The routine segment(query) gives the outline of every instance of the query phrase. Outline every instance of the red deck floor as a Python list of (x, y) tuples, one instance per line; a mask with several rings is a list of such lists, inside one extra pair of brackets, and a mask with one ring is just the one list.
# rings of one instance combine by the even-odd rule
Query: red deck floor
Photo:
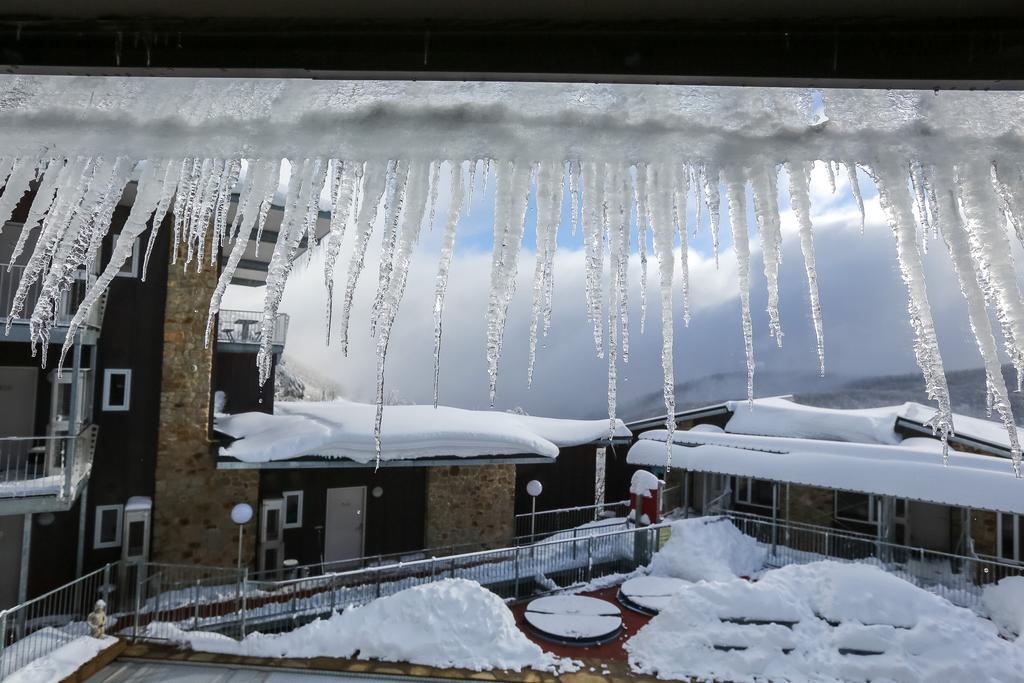
[(621, 605), (616, 598), (618, 586), (582, 593), (581, 595), (603, 599), (620, 607), (623, 624), (623, 631), (616, 639), (600, 646), (583, 647), (560, 645), (538, 638), (526, 624), (523, 615), (530, 600), (523, 600), (511, 606), (519, 627), (528, 638), (539, 645), (546, 651), (561, 657), (582, 658), (615, 661), (625, 661), (628, 657), (622, 646), (630, 638), (652, 618), (636, 612)]

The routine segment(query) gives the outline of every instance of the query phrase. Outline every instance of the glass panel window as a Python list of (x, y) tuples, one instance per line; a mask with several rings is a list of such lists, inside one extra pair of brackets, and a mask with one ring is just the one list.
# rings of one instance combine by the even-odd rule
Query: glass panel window
[(997, 518), (997, 556), (1003, 559), (1020, 560), (1024, 546), (1024, 524), (1021, 524), (1019, 516), (1008, 513), (1000, 513)]
[(123, 505), (109, 505), (107, 506), (97, 506), (95, 510), (94, 549), (117, 547), (121, 545), (121, 540)]
[(284, 504), (285, 508), (284, 517), (284, 528), (298, 528), (302, 526), (303, 506), (303, 491), (288, 491), (283, 493)]
[(115, 369), (109, 368), (105, 370), (104, 378), (103, 411), (129, 411), (131, 392), (131, 369)]
[(139, 557), (144, 554), (145, 542), (145, 534), (146, 524), (144, 520), (138, 520), (129, 522), (127, 530), (127, 548), (126, 553), (128, 557)]
[(836, 519), (869, 523), (875, 523), (874, 498), (869, 494), (846, 492), (835, 492), (835, 511), (834, 515)]
[(740, 477), (735, 477), (732, 481), (732, 486), (735, 502), (744, 505), (769, 508), (769, 510), (773, 508), (773, 485), (772, 481)]
[(267, 542), (271, 542), (279, 540), (280, 534), (280, 515), (278, 510), (274, 508), (269, 508), (266, 512), (266, 532), (265, 536)]

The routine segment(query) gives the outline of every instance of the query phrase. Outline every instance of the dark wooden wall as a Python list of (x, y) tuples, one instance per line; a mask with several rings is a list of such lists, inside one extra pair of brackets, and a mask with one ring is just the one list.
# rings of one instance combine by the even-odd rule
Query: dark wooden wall
[[(297, 529), (285, 529), (285, 557), (297, 559), (301, 565), (321, 562), (322, 536), (317, 533), (317, 526), (324, 526), (327, 489), (352, 486), (367, 486), (367, 499), (365, 539), (365, 554), (370, 555), (396, 553), (417, 550), (423, 548), (426, 477), (426, 469), (403, 467), (389, 468), (385, 466), (375, 473), (372, 468), (267, 470), (261, 471), (260, 486), (260, 500), (280, 497), (283, 491), (304, 490), (302, 527)], [(375, 499), (370, 492), (377, 486), (383, 488), (383, 496)]]
[(272, 364), (271, 373), (263, 387), (259, 387), (256, 360), (257, 346), (253, 345), (251, 353), (217, 351), (214, 360), (214, 391), (225, 391), (227, 399), (225, 411), (229, 413), (258, 412), (272, 413), (274, 404), (274, 388), (276, 376), (276, 355)]
[[(137, 264), (140, 278), (115, 277), (110, 285), (99, 343), (94, 398), (94, 420), (99, 430), (87, 504), (85, 572), (120, 558), (120, 548), (92, 550), (95, 507), (102, 505), (124, 504), (131, 496), (153, 496), (155, 463), (160, 405), (164, 310), (171, 229), (171, 221), (169, 216), (161, 227), (150, 261), (146, 283), (141, 280), (141, 263)], [(105, 368), (128, 368), (132, 369), (130, 411), (102, 411), (103, 376)], [(119, 232), (128, 214), (128, 208), (119, 207), (114, 215), (112, 233)], [(110, 235), (104, 240), (102, 264), (106, 265), (112, 246)], [(150, 234), (147, 230), (141, 236), (140, 261)]]
[(531, 501), (526, 489), (527, 482), (536, 478), (543, 486), (543, 490), (537, 501), (537, 510), (545, 510), (595, 504), (595, 446), (592, 444), (561, 449), (559, 456), (552, 463), (536, 464), (522, 464), (516, 466), (515, 514), (522, 514), (531, 511)]

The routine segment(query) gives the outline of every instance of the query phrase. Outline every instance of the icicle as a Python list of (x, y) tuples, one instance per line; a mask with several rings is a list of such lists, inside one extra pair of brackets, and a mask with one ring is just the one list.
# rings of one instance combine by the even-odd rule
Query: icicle
[(750, 250), (749, 245), (749, 229), (747, 223), (745, 182), (740, 170), (735, 168), (727, 168), (724, 173), (727, 192), (728, 205), (734, 252), (736, 256), (742, 320), (742, 327), (747, 370), (747, 401), (752, 408), (754, 395), (753, 382), (755, 367), (753, 349), (753, 334), (750, 308), (749, 271)]
[[(208, 213), (212, 213), (213, 193), (213, 185), (219, 175), (219, 167), (223, 163), (217, 159), (203, 159), (198, 177), (191, 190), (185, 207), (186, 219), (183, 225), (183, 234), (186, 244), (186, 256), (184, 267), (187, 270), (197, 248), (201, 250), (205, 242), (208, 223), (204, 218)], [(202, 256), (197, 266), (197, 272), (201, 272), (202, 264)]]
[[(988, 314), (985, 296), (973, 259), (967, 232), (960, 219), (952, 174), (944, 169), (934, 169), (933, 175), (946, 204), (937, 211), (942, 234), (967, 305), (969, 322), (985, 367), (987, 379), (986, 383), (987, 411), (990, 418), (993, 408), (997, 411), (1008, 434), (1012, 460), (1019, 464), (1021, 454), (1016, 425), (1003, 375), (996, 341)], [(948, 452), (944, 454), (948, 461)]]
[(764, 273), (767, 285), (767, 311), (769, 315), (769, 334), (776, 339), (777, 345), (781, 347), (783, 338), (778, 307), (779, 301), (779, 288), (778, 279), (782, 234), (777, 199), (778, 195), (776, 171), (774, 167), (763, 166), (752, 171), (750, 175), (755, 215), (760, 239)]
[(498, 166), (495, 184), (495, 211), (494, 240), (489, 300), (487, 314), (487, 352), (490, 403), (493, 407), (496, 390), (499, 363), (508, 308), (515, 290), (518, 268), (518, 259), (525, 227), (524, 223), (529, 196), (531, 169), (520, 163), (508, 162)]
[(147, 276), (150, 257), (154, 248), (159, 229), (164, 221), (177, 188), (177, 182), (180, 176), (179, 170), (183, 161), (173, 160), (166, 164), (164, 177), (160, 196), (154, 214), (148, 243), (144, 258), (140, 281), (145, 282)]
[[(254, 228), (265, 220), (267, 214), (261, 210), (261, 205), (269, 205), (277, 188), (280, 171), (280, 160), (250, 160), (248, 165), (249, 181), (249, 191), (241, 198), (236, 210), (236, 221), (239, 231), (227, 260), (220, 274), (217, 285), (211, 297), (205, 335), (204, 346), (208, 347), (211, 340), (215, 316), (219, 313), (222, 300), (248, 244)], [(158, 226), (155, 218), (161, 214), (159, 206), (165, 204), (162, 196), (152, 223), (154, 236)]]
[(331, 218), (324, 261), (324, 280), (327, 291), (326, 316), (326, 345), (330, 344), (333, 304), (334, 272), (347, 225), (353, 219), (356, 206), (356, 190), (362, 180), (363, 164), (359, 162), (335, 160), (331, 186)]
[(357, 231), (348, 272), (348, 276), (344, 295), (340, 325), (340, 340), (343, 357), (348, 355), (348, 335), (349, 323), (356, 286), (364, 265), (367, 247), (374, 228), (380, 206), (384, 200), (388, 175), (392, 166), (390, 163), (368, 161), (364, 171), (363, 200), (359, 208), (355, 224)]
[(921, 227), (922, 236), (921, 243), (923, 252), (927, 254), (929, 233), (931, 229), (925, 189), (924, 184), (922, 163), (916, 160), (912, 160), (909, 165), (909, 175), (915, 199), (915, 205), (919, 223)]
[(14, 249), (10, 257), (7, 270), (9, 272), (23, 251), (31, 232), (41, 223), (53, 204), (57, 190), (65, 185), (69, 172), (69, 163), (64, 160), (51, 159), (45, 164), (40, 164), (40, 172), (44, 174), (30, 205), (27, 217), (23, 225)]
[(680, 260), (682, 311), (684, 327), (688, 327), (690, 320), (690, 308), (689, 304), (690, 294), (688, 259), (688, 249), (687, 218), (690, 175), (686, 167), (673, 167), (672, 171), (675, 177), (671, 180), (674, 191), (674, 210), (677, 216), (677, 222), (680, 241)]
[(536, 257), (533, 281), (527, 376), (527, 387), (532, 386), (539, 330), (542, 323), (542, 312), (547, 303), (548, 286), (546, 278), (550, 276), (549, 253), (554, 250), (561, 213), (562, 195), (561, 184), (563, 180), (564, 166), (553, 162), (541, 162), (538, 170), (536, 206), (537, 213), (536, 228)]
[[(14, 162), (13, 169), (6, 181), (3, 193), (0, 197), (0, 230), (11, 217), (17, 205), (29, 189), (30, 184), (34, 178), (37, 168), (44, 165), (46, 161), (22, 157)], [(43, 191), (42, 185), (38, 190)]]
[[(287, 281), (293, 267), (295, 255), (306, 232), (305, 222), (311, 210), (316, 211), (327, 163), (320, 159), (306, 159), (302, 163), (292, 162), (289, 183), (289, 197), (285, 206), (277, 239), (268, 269), (263, 315), (261, 322), (260, 348), (257, 353), (257, 364), (260, 386), (264, 385), (269, 376), (273, 359), (272, 348), (277, 321), (277, 314)], [(320, 183), (317, 187), (317, 177)]]
[[(113, 246), (110, 259), (104, 270), (88, 290), (70, 322), (66, 333), (58, 368), (63, 366), (67, 352), (73, 347), (78, 329), (85, 323), (96, 304), (106, 291), (110, 283), (133, 253), (136, 241), (147, 226), (147, 222), (161, 201), (161, 195), (170, 176), (169, 170), (174, 168), (176, 161), (157, 161), (149, 160), (143, 169), (137, 187), (136, 196), (120, 234)], [(101, 228), (106, 230), (109, 224)]]
[(908, 307), (910, 322), (915, 334), (914, 350), (917, 362), (922, 371), (928, 397), (938, 404), (938, 412), (928, 423), (941, 437), (945, 450), (949, 436), (953, 434), (953, 423), (949, 395), (928, 301), (921, 254), (917, 247), (916, 232), (911, 202), (906, 191), (906, 176), (897, 162), (881, 159), (872, 166), (878, 188), (881, 205), (886, 214), (895, 238), (900, 271), (908, 293)]
[(173, 207), (174, 227), (171, 248), (171, 264), (177, 264), (178, 246), (186, 236), (185, 232), (187, 227), (186, 216), (187, 207), (195, 192), (195, 184), (202, 165), (202, 160), (194, 158), (184, 158), (176, 185), (177, 190)]
[(719, 189), (719, 169), (711, 164), (703, 163), (700, 168), (704, 197), (710, 219), (713, 247), (716, 269), (719, 264), (719, 256), (720, 206), (721, 201)]
[(613, 240), (619, 240), (618, 258), (609, 261), (614, 264), (615, 272), (612, 279), (616, 289), (617, 301), (615, 307), (618, 312), (620, 328), (620, 345), (622, 362), (629, 364), (629, 320), (628, 297), (628, 261), (631, 248), (630, 241), (630, 214), (631, 182), (628, 168), (619, 168), (613, 179), (614, 202), (609, 231), (609, 244)]
[(807, 279), (812, 320), (815, 331), (820, 375), (825, 376), (825, 361), (822, 316), (817, 281), (816, 264), (811, 216), (810, 191), (810, 168), (808, 164), (797, 162), (787, 162), (785, 165), (789, 179), (790, 203), (798, 222), (801, 250), (803, 255)]
[(603, 357), (603, 345), (601, 283), (603, 268), (603, 215), (604, 163), (588, 162), (582, 173), (583, 191), (581, 214), (585, 256), (585, 290), (588, 319), (591, 322), (596, 352), (599, 358)]
[(437, 409), (439, 393), (439, 377), (444, 299), (446, 294), (448, 277), (455, 244), (456, 232), (463, 201), (463, 172), (461, 164), (452, 163), (451, 193), (445, 231), (441, 247), (438, 272), (436, 277), (434, 311), (434, 368), (433, 405)]
[(575, 237), (577, 233), (577, 226), (579, 221), (581, 210), (580, 193), (582, 169), (581, 163), (577, 160), (569, 160), (569, 183), (571, 199), (571, 236)]
[(569, 173), (568, 167), (562, 165), (563, 176), (552, 188), (552, 209), (555, 213), (555, 218), (549, 224), (549, 233), (545, 255), (544, 272), (544, 285), (542, 315), (542, 334), (546, 338), (550, 331), (553, 306), (554, 274), (554, 260), (557, 252), (558, 242), (557, 236), (561, 221), (561, 209), (563, 204), (566, 181), (565, 175)]
[(690, 165), (690, 185), (694, 188), (695, 206), (695, 220), (692, 236), (697, 237), (703, 218), (703, 209), (704, 203), (702, 199), (702, 182), (699, 165)]
[(441, 161), (431, 162), (430, 181), (430, 194), (428, 203), (429, 207), (429, 217), (427, 221), (428, 230), (432, 230), (435, 218), (436, 208), (439, 188)]
[(858, 207), (860, 213), (861, 221), (860, 229), (862, 234), (864, 234), (866, 218), (864, 201), (857, 174), (857, 167), (855, 162), (847, 161), (845, 164), (852, 194)]
[(380, 318), (376, 349), (377, 360), (376, 409), (374, 435), (376, 455), (376, 467), (380, 465), (382, 449), (381, 432), (383, 414), (386, 358), (390, 335), (405, 289), (412, 250), (418, 240), (427, 207), (429, 178), (428, 163), (423, 161), (415, 161), (410, 164), (407, 176), (408, 193), (406, 198), (408, 206), (402, 217), (402, 222), (396, 238), (390, 279), (380, 307)]
[[(1024, 244), (1024, 197), (1022, 193), (1024, 182), (1019, 164), (1001, 161), (993, 164), (992, 169), (992, 175), (1002, 203), (1003, 211), (1013, 228), (1018, 241)], [(4, 216), (0, 211), (0, 221)]]
[(663, 375), (663, 396), (666, 412), (666, 478), (671, 468), (672, 444), (675, 425), (675, 384), (673, 362), (673, 316), (672, 289), (674, 264), (673, 243), (673, 228), (670, 216), (670, 191), (668, 171), (661, 166), (651, 166), (649, 170), (649, 204), (651, 213), (654, 251), (659, 263), (659, 285), (661, 305), (661, 320), (662, 342), (661, 359)]
[(636, 175), (634, 187), (634, 201), (636, 208), (637, 237), (641, 271), (640, 296), (641, 307), (640, 312), (640, 333), (644, 333), (646, 321), (647, 299), (647, 285), (648, 281), (647, 270), (647, 251), (649, 219), (648, 210), (647, 165), (642, 163), (636, 166)]
[(468, 189), (467, 216), (474, 199), (476, 180), (476, 171), (478, 160), (476, 159), (470, 159), (468, 163)]
[[(977, 161), (963, 164), (959, 173), (963, 205), (972, 256), (985, 287), (988, 299), (994, 304), (1002, 330), (1007, 353), (1015, 369), (1019, 384), (1024, 373), (1024, 304), (1018, 284), (1012, 257), (1010, 242), (998, 212), (996, 195), (989, 178), (987, 164)], [(1019, 458), (1014, 464), (1015, 474), (1020, 472)]]
[(386, 204), (379, 265), (378, 284), (374, 301), (371, 307), (370, 320), (370, 327), (371, 335), (376, 335), (376, 328), (381, 307), (388, 288), (393, 268), (393, 253), (398, 235), (400, 217), (406, 197), (409, 172), (409, 164), (401, 159), (395, 163), (394, 183), (389, 200)]
[(229, 236), (229, 232), (227, 224), (227, 218), (231, 203), (231, 194), (238, 182), (241, 169), (241, 160), (233, 159), (226, 162), (219, 182), (215, 205), (213, 228), (213, 237), (210, 258), (210, 266), (215, 267), (220, 248), (224, 247)]
[(836, 191), (836, 179), (835, 172), (831, 163), (831, 161), (825, 161), (824, 163), (827, 173), (828, 180), (830, 188), (831, 194), (835, 195)]
[(610, 275), (608, 285), (608, 304), (607, 317), (608, 339), (607, 351), (608, 361), (608, 395), (609, 437), (614, 433), (617, 402), (617, 363), (620, 347), (622, 351), (623, 362), (628, 362), (628, 312), (626, 307), (627, 285), (626, 278), (629, 250), (629, 220), (626, 202), (630, 192), (627, 169), (611, 167), (605, 177), (605, 192)]

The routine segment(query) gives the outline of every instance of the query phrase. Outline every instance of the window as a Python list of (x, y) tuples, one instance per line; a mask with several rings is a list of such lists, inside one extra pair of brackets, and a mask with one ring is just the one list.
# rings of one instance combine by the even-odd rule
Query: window
[(96, 549), (117, 547), (121, 545), (123, 505), (108, 505), (106, 506), (96, 506), (95, 511), (94, 545)]
[(125, 411), (129, 410), (131, 390), (131, 369), (106, 369), (104, 376), (103, 405), (103, 411)]
[(1002, 559), (1018, 561), (1024, 560), (1024, 524), (1021, 520), (1021, 516), (1008, 513), (998, 513), (997, 518), (996, 541), (997, 556)]
[(285, 511), (283, 528), (298, 528), (302, 526), (303, 508), (303, 491), (285, 491), (283, 495)]
[[(132, 252), (116, 274), (119, 277), (127, 277), (134, 278), (138, 276), (138, 272), (140, 259), (140, 242), (137, 237), (133, 243)], [(116, 246), (121, 234), (114, 234), (112, 240), (112, 251)]]
[(867, 494), (837, 491), (835, 495), (834, 517), (838, 520), (858, 522), (868, 524), (876, 524), (876, 501), (873, 495)]
[(774, 508), (773, 493), (773, 485), (771, 481), (742, 477), (733, 477), (731, 484), (734, 495), (734, 502), (746, 506), (763, 507), (770, 510)]

